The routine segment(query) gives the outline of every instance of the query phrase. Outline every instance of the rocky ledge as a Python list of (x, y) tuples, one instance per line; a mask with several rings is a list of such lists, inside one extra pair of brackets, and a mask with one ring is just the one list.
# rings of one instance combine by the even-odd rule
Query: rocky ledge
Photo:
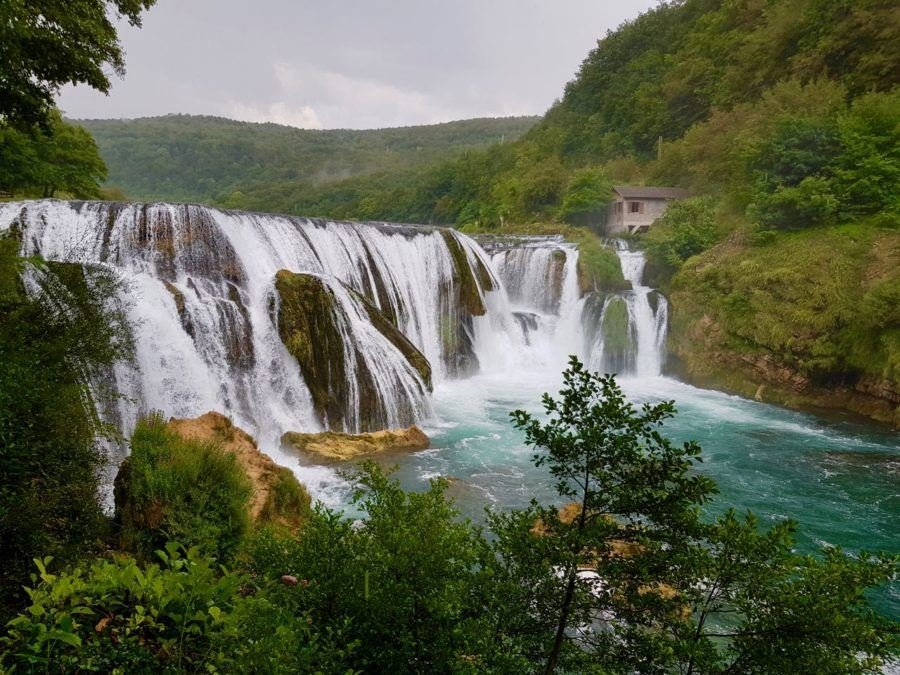
[(307, 433), (287, 432), (282, 437), (282, 445), (287, 449), (299, 453), (306, 459), (315, 463), (327, 463), (347, 461), (369, 456), (402, 451), (410, 452), (427, 449), (431, 443), (428, 436), (414, 425), (405, 429), (387, 430), (358, 434), (348, 434), (335, 432)]

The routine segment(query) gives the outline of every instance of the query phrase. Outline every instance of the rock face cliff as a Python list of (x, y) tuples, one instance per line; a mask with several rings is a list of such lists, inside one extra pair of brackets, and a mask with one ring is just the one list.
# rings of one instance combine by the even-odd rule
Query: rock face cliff
[(844, 409), (900, 427), (900, 233), (861, 225), (783, 233), (768, 239), (737, 233), (711, 250), (688, 261), (672, 281), (669, 293), (672, 309), (669, 337), (670, 369), (688, 381), (791, 407), (820, 407)]

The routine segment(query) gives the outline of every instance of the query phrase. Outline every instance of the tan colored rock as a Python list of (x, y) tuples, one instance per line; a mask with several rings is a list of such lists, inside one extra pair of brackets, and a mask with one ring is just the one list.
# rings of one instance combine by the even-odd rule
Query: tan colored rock
[(232, 453), (254, 487), (250, 502), (251, 517), (258, 522), (273, 522), (294, 527), (298, 526), (308, 513), (311, 499), (308, 493), (288, 468), (280, 466), (266, 454), (260, 451), (254, 438), (232, 423), (228, 417), (216, 412), (209, 412), (195, 419), (170, 419), (167, 427), (187, 439), (218, 444), (224, 451)]
[(336, 432), (308, 433), (288, 432), (282, 436), (282, 445), (286, 448), (302, 454), (313, 461), (322, 462), (338, 462), (352, 460), (363, 457), (391, 452), (406, 451), (416, 451), (426, 449), (430, 446), (429, 437), (414, 425), (404, 429), (387, 430), (358, 434), (348, 434)]

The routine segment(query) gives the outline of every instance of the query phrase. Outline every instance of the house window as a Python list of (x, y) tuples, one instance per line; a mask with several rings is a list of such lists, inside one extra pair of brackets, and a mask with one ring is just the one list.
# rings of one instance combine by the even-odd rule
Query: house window
[(630, 209), (630, 213), (643, 213), (644, 209), (643, 208), (643, 202), (629, 202)]
[(623, 213), (623, 202), (617, 202), (616, 205), (616, 213), (619, 214)]

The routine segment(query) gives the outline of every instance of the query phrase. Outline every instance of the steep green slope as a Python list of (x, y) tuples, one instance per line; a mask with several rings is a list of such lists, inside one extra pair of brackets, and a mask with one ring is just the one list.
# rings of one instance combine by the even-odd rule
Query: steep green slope
[(522, 135), (538, 118), (526, 117), (466, 120), (436, 125), (375, 130), (305, 130), (273, 124), (256, 124), (211, 117), (175, 115), (131, 120), (78, 120), (78, 124), (92, 132), (109, 169), (108, 184), (122, 189), (131, 198), (149, 199), (196, 200), (220, 203), (228, 199), (240, 201), (242, 191), (281, 184), (289, 191), (301, 196), (309, 186), (371, 172), (393, 170), (445, 160), (467, 150), (483, 148), (502, 139), (513, 140)]
[(881, 229), (866, 221), (853, 224), (789, 232), (765, 239), (741, 229), (710, 250), (687, 261), (672, 282), (669, 296), (673, 307), (670, 347), (683, 374), (697, 381), (763, 400), (797, 406), (810, 405), (839, 406), (900, 426), (900, 232)]

